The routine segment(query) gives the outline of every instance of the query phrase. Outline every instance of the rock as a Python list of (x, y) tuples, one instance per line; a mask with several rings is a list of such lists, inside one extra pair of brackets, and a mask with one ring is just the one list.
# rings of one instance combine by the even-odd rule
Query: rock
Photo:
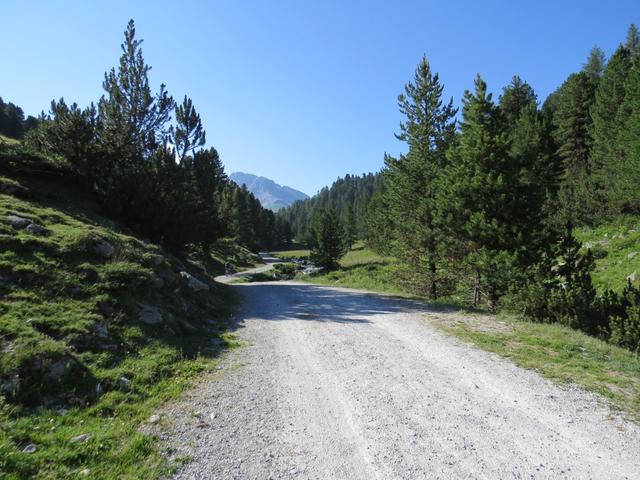
[(637, 271), (635, 271), (633, 272), (625, 278), (632, 283), (633, 283), (636, 281), (637, 277)]
[(88, 433), (85, 433), (72, 437), (70, 440), (71, 443), (85, 442), (89, 440), (91, 437), (92, 436)]
[(160, 418), (160, 416), (156, 414), (154, 414), (148, 419), (148, 423), (151, 424), (155, 424), (159, 422)]
[(186, 283), (188, 287), (195, 291), (209, 290), (210, 288), (209, 286), (192, 275), (185, 271), (180, 271), (180, 275)]
[(632, 252), (630, 252), (627, 256), (627, 258), (631, 259), (632, 258), (633, 258), (638, 255), (638, 252), (636, 251)]
[(158, 254), (154, 254), (150, 257), (152, 265), (156, 267), (157, 267), (161, 265), (164, 261), (165, 259), (163, 255)]
[(106, 324), (102, 323), (98, 323), (95, 328), (96, 335), (100, 338), (107, 338), (109, 335), (108, 328)]
[(23, 454), (24, 453), (26, 453), (31, 454), (36, 452), (37, 450), (37, 448), (35, 444), (31, 443), (27, 445), (22, 449)]
[(9, 222), (14, 229), (23, 229), (32, 223), (30, 219), (16, 215), (11, 214), (6, 216)]
[(29, 192), (28, 188), (18, 184), (12, 183), (0, 182), (0, 193), (9, 195), (20, 194), (25, 194)]
[(96, 239), (93, 243), (91, 248), (93, 252), (105, 258), (111, 258), (115, 252), (115, 247), (110, 243), (103, 239)]
[(90, 469), (86, 468), (82, 470), (78, 473), (82, 476), (88, 477), (90, 474)]
[(148, 325), (156, 325), (163, 322), (163, 318), (161, 313), (158, 308), (150, 305), (139, 303), (139, 317), (140, 321)]
[(52, 232), (51, 231), (43, 226), (35, 223), (30, 223), (25, 229), (26, 232), (36, 235), (43, 236), (48, 235)]
[(65, 359), (66, 360), (59, 360), (51, 364), (46, 372), (45, 376), (48, 380), (57, 381), (64, 376), (67, 372), (69, 368), (69, 361)]
[(120, 377), (118, 380), (118, 387), (122, 390), (130, 390), (131, 384), (131, 380), (125, 377)]

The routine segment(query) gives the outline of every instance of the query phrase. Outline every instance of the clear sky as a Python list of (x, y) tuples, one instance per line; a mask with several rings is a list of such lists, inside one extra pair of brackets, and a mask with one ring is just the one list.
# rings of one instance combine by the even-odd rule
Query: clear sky
[(2, 58), (0, 96), (23, 107), (28, 115), (47, 110), (51, 99), (61, 97), (84, 106), (100, 97), (103, 72), (117, 63), (127, 20), (134, 18), (146, 61), (153, 66), (150, 79), (155, 87), (164, 82), (175, 99), (189, 94), (200, 113), (207, 132), (208, 144), (218, 148), (228, 173), (238, 170), (265, 176), (311, 194), (343, 174), (376, 171), (382, 167), (384, 153), (397, 154), (406, 149), (393, 136), (401, 119), (395, 101), (424, 53), (446, 86), (446, 93), (458, 103), (465, 89), (471, 88), (476, 73), (480, 73), (496, 93), (517, 73), (533, 86), (542, 101), (572, 72), (580, 69), (593, 45), (601, 46), (608, 55), (624, 40), (629, 23), (640, 23), (640, 0), (586, 0), (348, 1), (223, 0), (125, 1), (1, 0), (0, 5)]

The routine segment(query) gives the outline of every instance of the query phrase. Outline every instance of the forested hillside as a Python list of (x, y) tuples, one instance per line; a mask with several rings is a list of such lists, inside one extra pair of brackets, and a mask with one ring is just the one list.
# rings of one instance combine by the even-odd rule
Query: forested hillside
[(608, 59), (600, 48), (593, 48), (580, 71), (571, 74), (559, 88), (542, 103), (531, 85), (516, 75), (495, 100), (482, 76), (476, 76), (473, 89), (464, 92), (460, 112), (452, 99), (443, 98), (443, 82), (424, 57), (397, 102), (404, 119), (395, 137), (406, 144), (407, 153), (396, 158), (387, 155), (381, 174), (341, 179), (308, 201), (296, 203), (281, 214), (291, 224), (296, 238), (315, 247), (323, 224), (318, 220), (325, 209), (337, 211), (346, 243), (352, 243), (354, 236), (364, 239), (373, 250), (399, 259), (396, 282), (429, 298), (466, 297), (474, 306), (485, 305), (492, 312), (504, 307), (539, 321), (560, 322), (635, 350), (640, 348), (640, 294), (631, 269), (625, 287), (597, 292), (592, 280), (596, 254), (606, 257), (607, 251), (592, 252), (593, 242), (582, 246), (574, 233), (576, 228), (587, 230), (612, 223), (635, 224), (631, 234), (640, 227), (640, 57), (640, 35), (632, 24), (625, 40)]
[(366, 220), (374, 192), (381, 188), (381, 177), (376, 174), (365, 174), (361, 176), (349, 175), (338, 179), (329, 187), (322, 188), (319, 193), (309, 199), (298, 201), (289, 207), (278, 212), (277, 216), (290, 225), (294, 238), (303, 243), (313, 243), (313, 237), (311, 230), (318, 219), (321, 212), (326, 209), (334, 209), (345, 228), (350, 244), (357, 238), (363, 238), (367, 236), (367, 227)]

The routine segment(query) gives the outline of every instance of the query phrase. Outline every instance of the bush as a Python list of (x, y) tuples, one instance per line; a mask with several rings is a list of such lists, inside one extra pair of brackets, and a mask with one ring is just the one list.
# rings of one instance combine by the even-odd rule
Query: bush
[(273, 266), (276, 272), (276, 278), (283, 280), (289, 280), (294, 278), (297, 271), (297, 265), (294, 263), (281, 263)]

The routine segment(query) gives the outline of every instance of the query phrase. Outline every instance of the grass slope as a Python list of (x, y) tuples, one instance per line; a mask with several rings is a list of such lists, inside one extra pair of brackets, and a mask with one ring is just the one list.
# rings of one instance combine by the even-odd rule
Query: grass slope
[(628, 276), (636, 272), (636, 277), (640, 281), (640, 218), (628, 216), (620, 219), (616, 222), (595, 228), (583, 228), (576, 231), (576, 235), (586, 248), (591, 248), (596, 258), (596, 268), (592, 275), (594, 284), (599, 291), (610, 289), (620, 292), (624, 287)]
[[(213, 284), (213, 276), (223, 271), (223, 262), (231, 257), (238, 266), (251, 265), (256, 258), (230, 241), (221, 242), (210, 259), (195, 254), (181, 260), (134, 236), (131, 232), (101, 215), (91, 196), (80, 193), (74, 184), (54, 175), (51, 165), (33, 165), (17, 174), (11, 159), (0, 156), (0, 227), (0, 479), (56, 478), (137, 479), (156, 478), (170, 469), (155, 440), (139, 430), (160, 404), (179, 395), (200, 373), (214, 368), (219, 351), (235, 343), (224, 331), (235, 300), (229, 287)], [(45, 228), (41, 233), (11, 226), (9, 215), (17, 215)], [(211, 285), (209, 291), (196, 291), (189, 287), (181, 271)], [(141, 303), (160, 315), (145, 324), (140, 318)]]

